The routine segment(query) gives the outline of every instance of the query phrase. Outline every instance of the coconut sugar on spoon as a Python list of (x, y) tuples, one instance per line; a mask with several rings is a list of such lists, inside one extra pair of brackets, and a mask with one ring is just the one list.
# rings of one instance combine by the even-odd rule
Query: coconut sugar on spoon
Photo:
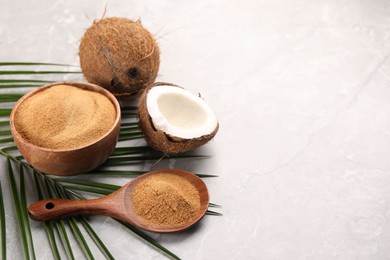
[(135, 187), (131, 197), (136, 213), (150, 223), (162, 225), (179, 225), (188, 221), (200, 210), (200, 196), (198, 190), (189, 182), (183, 177), (167, 173), (159, 173), (146, 178)]
[(50, 149), (66, 150), (85, 146), (102, 137), (106, 134), (113, 125), (116, 117), (115, 107), (108, 98), (98, 93), (67, 85), (56, 85), (36, 94), (32, 96), (22, 104), (15, 116), (15, 127), (24, 139), (36, 145)]

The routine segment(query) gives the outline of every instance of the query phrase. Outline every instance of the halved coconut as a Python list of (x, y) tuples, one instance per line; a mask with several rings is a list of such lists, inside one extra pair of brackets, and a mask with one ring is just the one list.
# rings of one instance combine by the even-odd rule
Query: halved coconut
[(198, 147), (206, 143), (212, 139), (218, 131), (219, 125), (215, 113), (205, 101), (200, 97), (180, 87), (167, 84), (155, 84), (145, 90), (141, 97), (138, 109), (139, 124), (146, 140), (153, 148), (169, 154), (178, 153), (188, 151)]

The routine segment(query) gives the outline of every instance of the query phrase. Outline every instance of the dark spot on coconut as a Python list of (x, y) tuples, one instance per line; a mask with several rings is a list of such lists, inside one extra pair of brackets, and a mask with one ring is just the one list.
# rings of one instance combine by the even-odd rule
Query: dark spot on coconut
[(192, 140), (190, 139), (184, 139), (177, 137), (169, 135), (170, 134), (165, 134), (166, 137), (168, 141), (169, 141), (173, 143), (184, 143), (189, 142)]
[(118, 79), (115, 78), (111, 80), (111, 86), (112, 86), (114, 91), (117, 92), (122, 92), (124, 91), (124, 87), (123, 86)]
[(134, 79), (138, 77), (140, 73), (139, 73), (138, 69), (134, 67), (135, 68), (130, 68), (127, 73), (127, 74), (130, 79)]
[(172, 142), (176, 142), (176, 140), (175, 140), (170, 136), (166, 134), (167, 135), (165, 135), (168, 141)]

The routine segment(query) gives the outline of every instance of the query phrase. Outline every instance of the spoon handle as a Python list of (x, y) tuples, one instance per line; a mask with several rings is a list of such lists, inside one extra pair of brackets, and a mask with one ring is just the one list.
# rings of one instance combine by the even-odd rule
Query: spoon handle
[(59, 219), (85, 214), (93, 214), (110, 215), (110, 205), (104, 202), (104, 199), (78, 200), (52, 199), (45, 199), (32, 204), (29, 206), (28, 211), (31, 218), (38, 221), (43, 221)]

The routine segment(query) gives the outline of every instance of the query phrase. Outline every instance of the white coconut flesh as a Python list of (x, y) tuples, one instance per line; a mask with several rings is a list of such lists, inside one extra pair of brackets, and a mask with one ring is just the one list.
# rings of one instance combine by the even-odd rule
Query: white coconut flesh
[(185, 139), (192, 139), (211, 134), (215, 130), (218, 125), (218, 121), (214, 112), (210, 107), (203, 99), (192, 93), (179, 87), (165, 86), (157, 86), (152, 88), (151, 88), (147, 94), (146, 105), (150, 117), (155, 128), (169, 135)]

